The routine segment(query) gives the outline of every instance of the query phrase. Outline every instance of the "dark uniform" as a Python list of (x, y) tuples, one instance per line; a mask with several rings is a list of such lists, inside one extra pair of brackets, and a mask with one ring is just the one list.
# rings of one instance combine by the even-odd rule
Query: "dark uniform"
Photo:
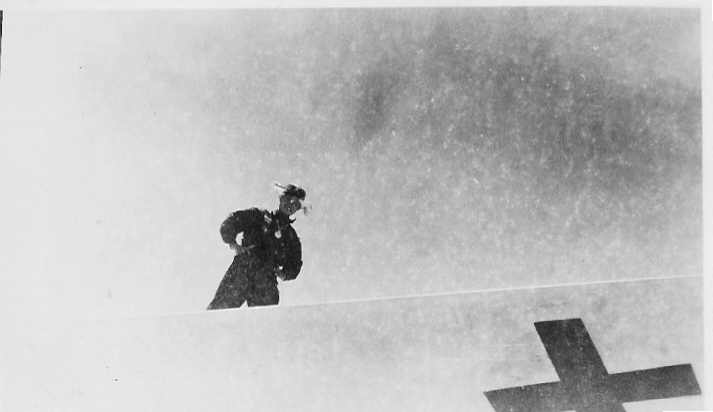
[(233, 212), (222, 224), (220, 230), (223, 241), (229, 244), (234, 243), (238, 234), (243, 233), (242, 244), (247, 250), (235, 256), (217, 290), (214, 298), (208, 307), (209, 310), (239, 307), (246, 301), (248, 306), (276, 305), (279, 301), (279, 293), (277, 287), (277, 276), (284, 280), (291, 280), (296, 278), (302, 266), (301, 245), (299, 238), (291, 225), (292, 221), (290, 217), (279, 211), (273, 212), (256, 208)]

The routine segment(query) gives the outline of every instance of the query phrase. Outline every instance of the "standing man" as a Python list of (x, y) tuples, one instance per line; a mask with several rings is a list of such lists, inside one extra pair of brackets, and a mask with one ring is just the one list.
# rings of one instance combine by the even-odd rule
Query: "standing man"
[[(292, 184), (285, 186), (274, 184), (280, 191), (278, 210), (272, 211), (255, 208), (240, 210), (233, 213), (221, 224), (220, 233), (223, 240), (235, 252), (235, 256), (217, 290), (214, 298), (207, 308), (209, 310), (240, 307), (246, 300), (248, 306), (278, 305), (279, 300), (277, 281), (278, 277), (284, 281), (295, 279), (299, 273), (302, 265), (301, 244), (296, 232), (291, 225), (294, 221), (290, 217), (303, 207), (303, 202), (306, 196), (305, 190)], [(237, 244), (236, 237), (239, 233), (243, 234), (241, 244)]]

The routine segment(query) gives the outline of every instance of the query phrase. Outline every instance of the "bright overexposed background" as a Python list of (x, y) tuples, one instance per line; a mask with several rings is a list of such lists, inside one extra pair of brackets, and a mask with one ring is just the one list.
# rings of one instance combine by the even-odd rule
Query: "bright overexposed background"
[(217, 234), (220, 221), (236, 208), (276, 206), (273, 180), (303, 184), (315, 209), (311, 216), (298, 216), (295, 226), (303, 241), (305, 266), (298, 280), (280, 285), (283, 305), (422, 293), (642, 277), (693, 275), (701, 272), (701, 166), (699, 22), (695, 10), (567, 9), (551, 11), (490, 9), (470, 12), (439, 10), (83, 11), (6, 11), (4, 18), (0, 102), (2, 214), (0, 312), (9, 316), (161, 313), (203, 310), (232, 258)]

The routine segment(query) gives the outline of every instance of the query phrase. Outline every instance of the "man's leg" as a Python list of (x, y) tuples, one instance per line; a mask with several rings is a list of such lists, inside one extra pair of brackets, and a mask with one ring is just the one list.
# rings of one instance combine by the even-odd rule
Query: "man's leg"
[(248, 306), (258, 306), (277, 305), (279, 302), (279, 292), (277, 286), (277, 281), (274, 274), (270, 271), (261, 271), (255, 275), (254, 282), (247, 297), (247, 302)]
[(214, 298), (208, 306), (207, 310), (234, 308), (240, 307), (246, 301), (248, 283), (246, 270), (247, 272), (249, 265), (245, 258), (240, 256), (235, 256), (233, 261), (223, 278), (215, 294)]

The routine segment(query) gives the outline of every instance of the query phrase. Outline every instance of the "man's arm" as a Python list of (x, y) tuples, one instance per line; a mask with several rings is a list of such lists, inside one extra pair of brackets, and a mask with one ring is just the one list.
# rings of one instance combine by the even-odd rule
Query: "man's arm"
[(263, 214), (258, 208), (251, 208), (253, 209), (240, 210), (233, 213), (226, 218), (221, 225), (220, 230), (220, 234), (224, 242), (232, 246), (236, 244), (236, 236), (247, 228), (248, 228), (254, 225), (261, 225), (263, 218)]
[(284, 280), (292, 280), (297, 277), (301, 269), (303, 262), (302, 263), (301, 243), (294, 229), (290, 228), (292, 232), (286, 245), (286, 250), (285, 259), (282, 263), (281, 278)]

